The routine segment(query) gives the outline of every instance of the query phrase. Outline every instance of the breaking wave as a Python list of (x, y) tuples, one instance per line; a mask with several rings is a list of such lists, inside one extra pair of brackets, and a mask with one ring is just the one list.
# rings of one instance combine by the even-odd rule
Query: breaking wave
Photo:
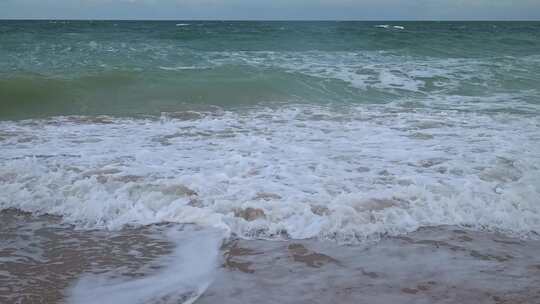
[(108, 117), (73, 116), (0, 123), (0, 208), (16, 208), (28, 211), (60, 215), (81, 227), (117, 229), (125, 225), (167, 222), (189, 223), (218, 228), (242, 237), (283, 238), (321, 238), (349, 242), (405, 233), (423, 226), (455, 225), (477, 229), (497, 230), (521, 236), (529, 236), (540, 233), (540, 171), (539, 116), (507, 113), (478, 113), (404, 108), (400, 106), (322, 106), (298, 104), (270, 108), (258, 107), (241, 111), (214, 110), (167, 113), (158, 118), (135, 119)]

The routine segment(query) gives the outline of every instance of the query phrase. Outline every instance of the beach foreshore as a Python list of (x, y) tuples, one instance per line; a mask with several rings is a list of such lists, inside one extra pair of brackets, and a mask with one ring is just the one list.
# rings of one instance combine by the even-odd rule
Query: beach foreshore
[[(540, 303), (540, 240), (527, 240), (490, 232), (476, 232), (452, 226), (426, 227), (410, 234), (383, 238), (378, 241), (352, 245), (341, 245), (331, 241), (310, 240), (263, 240), (227, 239), (221, 241), (218, 257), (211, 274), (211, 279), (198, 294), (195, 290), (182, 293), (167, 291), (147, 300), (141, 299), (141, 303), (186, 303), (197, 298), (196, 303), (510, 303)], [(124, 229), (118, 231), (82, 230), (63, 223), (60, 218), (51, 216), (36, 216), (14, 210), (5, 210), (0, 213), (2, 220), (0, 258), (0, 303), (64, 303), (77, 302), (73, 295), (78, 290), (95, 287), (81, 282), (90, 275), (106, 277), (108, 281), (103, 285), (111, 287), (112, 282), (139, 282), (143, 290), (145, 279), (158, 284), (160, 276), (172, 267), (175, 245), (165, 232), (182, 225), (166, 224)], [(106, 299), (111, 290), (95, 294), (95, 299)], [(194, 233), (183, 226), (177, 233)], [(184, 273), (180, 269), (170, 277), (181, 277)], [(202, 256), (205, 252), (198, 252), (195, 256)], [(110, 301), (121, 301), (121, 297)]]

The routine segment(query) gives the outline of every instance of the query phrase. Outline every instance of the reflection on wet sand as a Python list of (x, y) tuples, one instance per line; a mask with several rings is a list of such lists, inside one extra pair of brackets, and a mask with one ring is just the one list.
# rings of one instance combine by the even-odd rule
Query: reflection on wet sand
[(405, 236), (384, 238), (378, 243), (350, 246), (339, 246), (334, 243), (309, 240), (298, 240), (273, 242), (258, 240), (235, 240), (224, 250), (226, 259), (224, 268), (212, 285), (197, 303), (396, 303), (492, 303), (496, 304), (511, 303), (540, 303), (540, 258), (537, 254), (540, 250), (540, 241), (517, 239), (495, 233), (469, 231), (450, 226), (421, 229)]
[[(352, 246), (314, 240), (284, 240), (280, 241), (229, 239), (222, 242), (221, 253), (222, 260), (212, 283), (196, 303), (442, 303), (528, 303), (540, 303), (540, 241), (517, 239), (496, 233), (474, 232), (451, 226), (422, 229), (404, 236), (383, 238), (380, 242)], [(126, 228), (120, 231), (78, 230), (60, 222), (59, 218), (48, 216), (39, 217), (13, 210), (0, 211), (0, 217), (3, 224), (0, 230), (0, 303), (67, 303), (70, 290), (84, 276), (106, 274), (122, 280), (145, 279), (174, 266), (155, 263), (174, 253), (175, 245), (167, 234), (173, 224), (156, 225), (137, 228)], [(184, 292), (147, 303), (182, 303), (186, 300)], [(181, 270), (173, 276), (182, 276), (185, 272)], [(186, 234), (191, 230), (183, 229)]]

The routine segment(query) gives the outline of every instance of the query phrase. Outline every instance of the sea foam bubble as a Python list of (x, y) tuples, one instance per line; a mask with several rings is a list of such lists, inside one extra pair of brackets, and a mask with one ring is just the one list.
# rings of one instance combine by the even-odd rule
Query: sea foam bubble
[(0, 208), (15, 208), (40, 213), (56, 214), (80, 227), (117, 229), (125, 225), (167, 222), (190, 223), (217, 228), (242, 237), (282, 238), (322, 238), (348, 242), (410, 232), (423, 226), (456, 225), (477, 229), (498, 230), (522, 236), (540, 233), (540, 145), (540, 122), (537, 116), (505, 113), (476, 113), (461, 111), (403, 108), (398, 105), (344, 106), (288, 105), (271, 108), (261, 106), (246, 110), (201, 112), (187, 120), (180, 113), (165, 115), (160, 119), (66, 117), (1, 123), (0, 160)]

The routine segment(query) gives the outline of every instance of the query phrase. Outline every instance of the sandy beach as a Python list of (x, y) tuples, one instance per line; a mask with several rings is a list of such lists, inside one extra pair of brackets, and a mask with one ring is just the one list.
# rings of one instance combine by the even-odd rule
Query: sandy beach
[[(445, 303), (525, 303), (540, 303), (540, 241), (515, 239), (497, 233), (475, 232), (449, 226), (433, 228), (423, 228), (416, 232), (398, 237), (384, 237), (378, 242), (359, 245), (341, 245), (313, 240), (289, 240), (275, 241), (230, 239), (221, 244), (215, 269), (211, 272), (211, 283), (196, 303)], [(100, 288), (119, 281), (126, 283), (147, 279), (158, 281), (167, 265), (159, 263), (160, 259), (172, 254), (175, 245), (166, 239), (164, 231), (176, 225), (168, 224), (128, 229), (115, 232), (91, 231), (78, 231), (54, 217), (46, 216), (38, 217), (12, 210), (1, 212), (2, 226), (1, 230), (0, 299), (1, 303), (69, 303), (80, 278), (92, 274), (106, 278), (102, 285), (87, 288)], [(157, 293), (153, 303), (177, 303), (182, 299), (190, 299), (196, 295), (192, 289), (178, 295), (173, 288), (164, 293)], [(176, 233), (190, 235), (189, 231), (180, 228)], [(126, 298), (118, 297), (116, 301), (123, 304)]]

